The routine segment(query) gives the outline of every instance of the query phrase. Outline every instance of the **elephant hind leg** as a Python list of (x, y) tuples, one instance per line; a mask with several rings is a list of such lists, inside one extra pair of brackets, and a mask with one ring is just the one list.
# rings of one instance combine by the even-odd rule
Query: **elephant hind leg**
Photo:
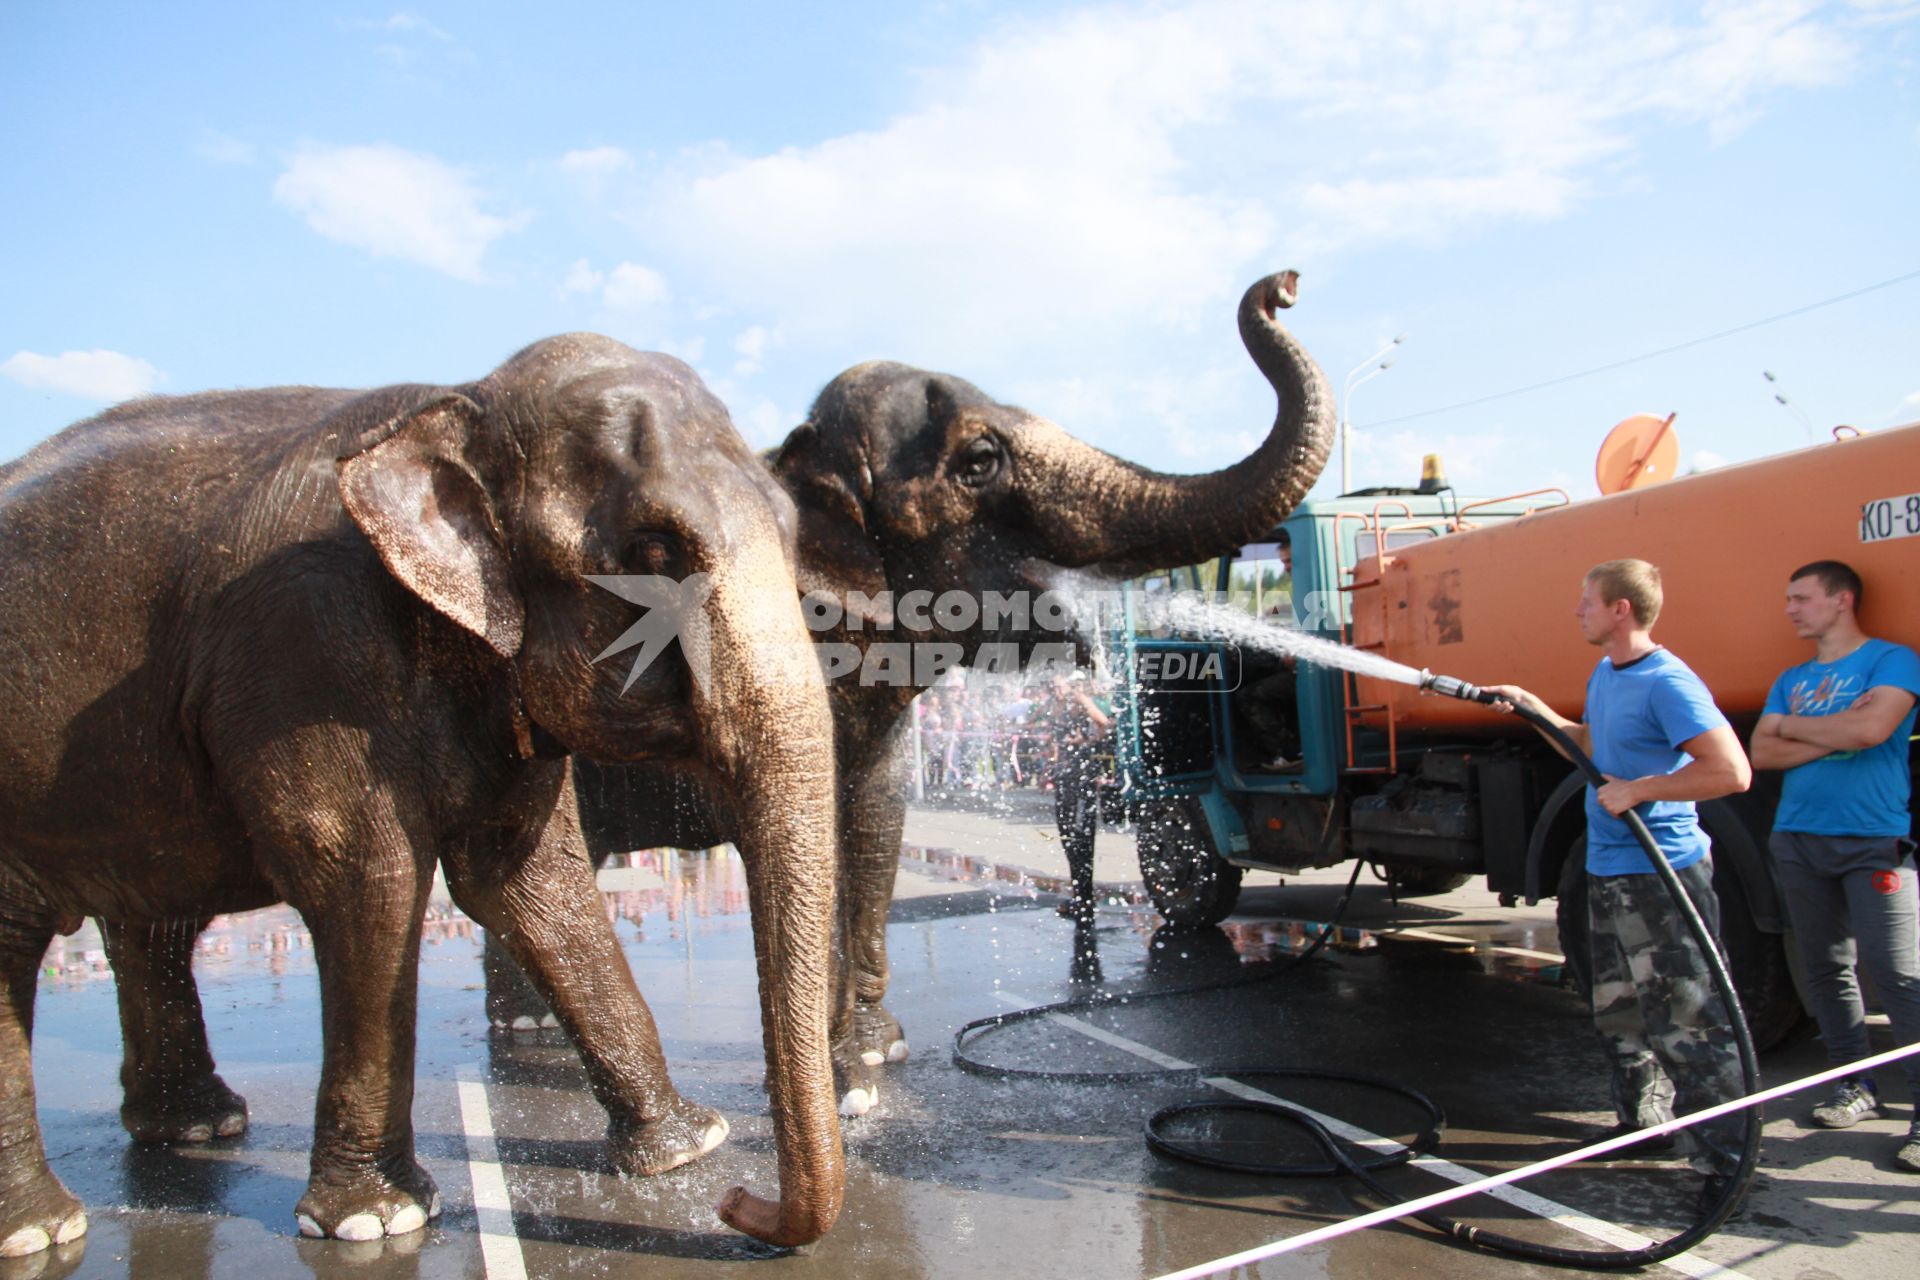
[(0, 1259), (22, 1257), (77, 1240), (86, 1232), (89, 1220), (80, 1202), (60, 1183), (47, 1164), (38, 1121), (30, 1052), (37, 969), (55, 932), (52, 912), (40, 907), (32, 888), (0, 868)]
[(129, 1134), (139, 1141), (195, 1143), (238, 1136), (248, 1128), (246, 1100), (227, 1086), (215, 1070), (191, 965), (196, 939), (211, 921), (198, 919), (131, 924), (100, 921), (108, 957), (115, 973), (123, 1037), (121, 1121)]

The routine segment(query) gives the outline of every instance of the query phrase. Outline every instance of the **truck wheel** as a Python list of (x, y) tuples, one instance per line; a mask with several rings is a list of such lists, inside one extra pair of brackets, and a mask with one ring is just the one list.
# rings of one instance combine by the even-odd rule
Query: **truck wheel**
[[(1787, 1038), (1805, 1016), (1793, 983), (1783, 938), (1761, 931), (1746, 908), (1746, 898), (1730, 861), (1715, 861), (1714, 888), (1721, 905), (1720, 935), (1723, 949), (1757, 1051), (1763, 1052)], [(1560, 874), (1556, 912), (1561, 948), (1565, 958), (1563, 984), (1590, 999), (1592, 987), (1587, 904), (1586, 839), (1583, 834), (1572, 843)]]
[(1382, 877), (1389, 885), (1396, 897), (1436, 896), (1448, 893), (1467, 884), (1472, 878), (1471, 874), (1456, 872), (1443, 868), (1391, 866), (1384, 869)]
[(1142, 808), (1137, 842), (1141, 872), (1153, 904), (1170, 928), (1182, 932), (1214, 926), (1230, 914), (1239, 894), (1243, 870), (1220, 857), (1213, 848), (1207, 824), (1196, 800), (1179, 799)]

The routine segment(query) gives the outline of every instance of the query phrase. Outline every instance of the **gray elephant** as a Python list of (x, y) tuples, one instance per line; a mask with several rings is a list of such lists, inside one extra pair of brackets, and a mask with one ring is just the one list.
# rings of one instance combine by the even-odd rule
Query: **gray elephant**
[[(29, 1054), (37, 962), (55, 932), (100, 917), (122, 991), (127, 1126), (137, 1137), (197, 1139), (244, 1129), (245, 1103), (215, 1074), (189, 966), (194, 937), (212, 915), (290, 902), (311, 928), (321, 981), (325, 1039), (309, 1183), (296, 1211), (303, 1233), (361, 1239), (416, 1230), (440, 1209), (432, 1179), (415, 1160), (411, 1117), (417, 965), (426, 895), (438, 864), (458, 905), (506, 947), (574, 1039), (605, 1109), (613, 1163), (625, 1172), (654, 1173), (699, 1157), (726, 1136), (723, 1118), (680, 1097), (599, 900), (581, 842), (568, 755), (644, 762), (711, 797), (748, 859), (781, 1184), (777, 1204), (735, 1188), (720, 1205), (723, 1220), (759, 1238), (794, 1245), (822, 1235), (838, 1213), (844, 1173), (827, 1043), (835, 842), (829, 710), (798, 607), (793, 565), (795, 513), (690, 368), (589, 334), (536, 343), (476, 384), (354, 392), (293, 388), (135, 401), (71, 428), (0, 471), (0, 681), (11, 695), (0, 747), (0, 1256), (23, 1255), (82, 1235), (86, 1214), (48, 1167), (37, 1124)], [(704, 591), (675, 596), (681, 652), (645, 665), (595, 661), (640, 615), (617, 591), (661, 582)]]
[[(972, 659), (989, 643), (1026, 653), (1061, 636), (1036, 624), (927, 607), (948, 592), (1036, 596), (1078, 570), (1114, 577), (1205, 560), (1267, 533), (1306, 495), (1325, 463), (1335, 429), (1333, 398), (1318, 366), (1276, 319), (1296, 299), (1297, 273), (1283, 271), (1248, 288), (1237, 312), (1242, 340), (1280, 402), (1270, 433), (1256, 452), (1220, 472), (1185, 477), (1152, 473), (1076, 440), (1052, 422), (995, 401), (962, 379), (882, 361), (858, 366), (835, 378), (771, 460), (771, 470), (799, 508), (800, 586), (826, 606), (814, 639), (840, 653), (866, 653), (904, 637), (921, 646), (946, 645)], [(867, 681), (865, 661), (830, 683), (839, 784), (841, 922), (835, 994), (834, 1061), (843, 1114), (860, 1115), (878, 1098), (876, 1067), (906, 1057), (906, 1036), (882, 1003), (888, 980), (885, 933), (905, 814), (899, 742), (918, 683)], [(582, 822), (596, 854), (656, 845), (707, 846), (731, 834), (718, 807), (655, 769), (581, 767)], [(915, 606), (923, 626), (902, 633), (893, 614)]]

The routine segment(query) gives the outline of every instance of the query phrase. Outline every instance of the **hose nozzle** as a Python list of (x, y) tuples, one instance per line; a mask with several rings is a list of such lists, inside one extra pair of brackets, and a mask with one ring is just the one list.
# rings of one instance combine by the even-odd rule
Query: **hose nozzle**
[(1498, 700), (1498, 696), (1482, 688), (1455, 677), (1433, 673), (1429, 670), (1424, 669), (1420, 672), (1419, 687), (1421, 691), (1490, 705)]

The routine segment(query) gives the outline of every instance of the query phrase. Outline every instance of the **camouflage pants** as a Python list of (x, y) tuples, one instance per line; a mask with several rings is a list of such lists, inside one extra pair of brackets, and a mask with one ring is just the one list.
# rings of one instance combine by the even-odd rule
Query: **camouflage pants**
[[(1594, 1021), (1611, 1061), (1613, 1098), (1621, 1121), (1642, 1127), (1742, 1095), (1743, 1081), (1727, 1012), (1713, 985), (1708, 964), (1659, 877), (1653, 873), (1588, 877)], [(1685, 1130), (1691, 1165), (1701, 1173), (1725, 1175), (1734, 1171), (1742, 1145), (1744, 1120), (1735, 1114)], [(1711, 859), (1704, 858), (1676, 873), (1709, 929), (1718, 937), (1719, 908), (1711, 883)]]

